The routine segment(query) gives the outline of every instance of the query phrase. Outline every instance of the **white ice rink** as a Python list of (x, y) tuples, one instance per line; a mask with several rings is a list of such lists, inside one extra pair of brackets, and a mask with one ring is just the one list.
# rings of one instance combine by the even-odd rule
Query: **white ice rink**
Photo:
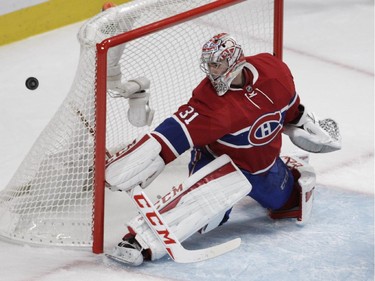
[[(202, 248), (240, 236), (243, 242), (240, 248), (216, 259), (194, 264), (176, 264), (167, 257), (153, 263), (146, 263), (137, 268), (119, 265), (89, 251), (43, 248), (11, 244), (0, 240), (0, 281), (61, 281), (174, 280), (244, 280), (284, 281), (299, 280), (340, 281), (344, 280), (363, 281), (374, 280), (374, 0), (286, 0), (284, 24), (284, 60), (293, 72), (297, 89), (304, 104), (321, 117), (331, 117), (339, 121), (343, 142), (343, 150), (330, 154), (310, 155), (310, 163), (316, 168), (317, 178), (316, 197), (311, 221), (303, 227), (297, 226), (293, 220), (273, 221), (267, 218), (265, 211), (249, 198), (242, 200), (234, 209), (231, 220), (225, 225), (206, 235), (195, 235), (183, 244), (188, 248)], [(68, 93), (74, 77), (79, 55), (79, 45), (75, 36), (82, 22), (8, 45), (0, 47), (0, 182), (0, 189), (4, 188), (36, 139)], [(126, 204), (125, 199), (113, 192), (107, 195), (113, 206), (107, 213), (106, 236), (106, 249), (110, 249), (121, 237), (124, 228), (123, 223), (116, 221), (116, 217), (121, 215), (116, 206)], [(26, 90), (24, 82), (29, 75), (39, 78), (40, 86), (36, 91)], [(167, 170), (165, 176), (157, 180), (162, 184), (170, 185), (170, 176), (175, 175), (176, 171)], [(287, 153), (295, 150), (287, 140), (283, 151)]]

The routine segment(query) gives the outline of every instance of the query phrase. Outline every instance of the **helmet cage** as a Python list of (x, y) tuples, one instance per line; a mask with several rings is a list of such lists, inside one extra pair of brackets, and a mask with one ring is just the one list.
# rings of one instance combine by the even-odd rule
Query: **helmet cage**
[[(225, 33), (221, 33), (212, 37), (209, 41), (205, 43), (202, 49), (201, 62), (200, 66), (203, 72), (207, 74), (216, 91), (219, 96), (224, 95), (228, 90), (232, 81), (241, 71), (245, 63), (243, 52), (241, 46), (229, 35)], [(218, 75), (214, 75), (210, 70), (214, 64), (221, 65), (225, 60), (229, 66), (222, 74)]]

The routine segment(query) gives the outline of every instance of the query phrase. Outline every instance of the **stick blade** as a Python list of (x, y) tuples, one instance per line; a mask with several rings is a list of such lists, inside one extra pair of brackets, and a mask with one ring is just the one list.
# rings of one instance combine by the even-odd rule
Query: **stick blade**
[(237, 238), (232, 240), (231, 240), (224, 243), (207, 248), (196, 250), (188, 250), (182, 247), (175, 247), (173, 250), (173, 257), (172, 257), (175, 262), (182, 263), (190, 263), (204, 261), (222, 255), (239, 247), (241, 243), (241, 238)]

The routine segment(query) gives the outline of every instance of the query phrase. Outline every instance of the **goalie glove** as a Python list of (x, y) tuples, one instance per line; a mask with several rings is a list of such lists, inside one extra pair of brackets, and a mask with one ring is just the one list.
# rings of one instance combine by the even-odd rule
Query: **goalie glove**
[(293, 144), (302, 149), (309, 152), (318, 153), (326, 153), (335, 151), (341, 149), (341, 137), (337, 123), (332, 119), (327, 119), (319, 120), (313, 113), (309, 112), (303, 107), (303, 113), (299, 121), (295, 124), (289, 124), (284, 127), (284, 133), (288, 135)]

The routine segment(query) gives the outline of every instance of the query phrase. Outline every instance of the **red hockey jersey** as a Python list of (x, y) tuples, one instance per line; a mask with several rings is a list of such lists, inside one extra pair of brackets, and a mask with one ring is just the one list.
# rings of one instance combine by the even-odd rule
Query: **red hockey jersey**
[(246, 170), (253, 174), (258, 174), (267, 171), (273, 164), (281, 151), (283, 125), (296, 119), (300, 115), (298, 108), (300, 101), (296, 93), (292, 75), (286, 64), (269, 54), (264, 53), (245, 58), (248, 64), (244, 69), (246, 81), (243, 88), (232, 88), (222, 96), (218, 96), (209, 79), (205, 78), (193, 91), (191, 99), (174, 113), (172, 117), (168, 118), (158, 126), (152, 134), (162, 145), (161, 155), (167, 163), (173, 160), (187, 150), (193, 147), (205, 146), (210, 153), (219, 156), (226, 153), (242, 169)]

